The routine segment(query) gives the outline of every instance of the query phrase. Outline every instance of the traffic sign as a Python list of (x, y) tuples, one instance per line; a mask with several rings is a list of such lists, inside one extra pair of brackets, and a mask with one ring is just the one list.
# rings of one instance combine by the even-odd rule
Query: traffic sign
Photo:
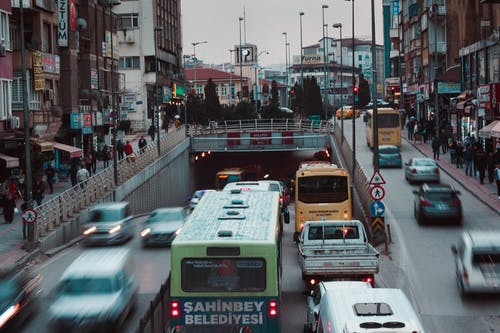
[(372, 218), (371, 225), (372, 232), (384, 232), (385, 227), (384, 226), (385, 224), (384, 217), (380, 217), (378, 216)]
[(28, 208), (23, 211), (22, 216), (23, 221), (28, 224), (32, 224), (32, 223), (36, 222), (37, 216), (37, 215), (36, 211), (31, 208)]
[(377, 185), (386, 184), (385, 180), (384, 179), (381, 175), (378, 169), (375, 169), (373, 174), (370, 180), (369, 184), (372, 185)]
[(372, 215), (373, 216), (378, 217), (376, 216), (381, 216), (384, 214), (385, 210), (385, 205), (380, 201), (373, 201), (370, 205), (370, 211)]
[(381, 186), (375, 185), (377, 186), (373, 186), (370, 190), (370, 195), (373, 200), (379, 201), (383, 199), (385, 195), (385, 191)]

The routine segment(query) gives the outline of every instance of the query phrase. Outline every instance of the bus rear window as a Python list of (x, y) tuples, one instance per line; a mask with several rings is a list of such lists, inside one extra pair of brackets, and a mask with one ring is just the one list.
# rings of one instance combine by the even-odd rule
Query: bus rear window
[(338, 203), (348, 200), (348, 184), (346, 176), (313, 176), (311, 177), (303, 177), (298, 179), (298, 200), (304, 203)]
[(182, 261), (181, 284), (182, 290), (186, 292), (247, 292), (264, 291), (266, 288), (266, 271), (265, 260), (261, 258), (187, 258)]
[(378, 114), (378, 122), (377, 124), (379, 128), (396, 128), (400, 126), (399, 121), (399, 114)]

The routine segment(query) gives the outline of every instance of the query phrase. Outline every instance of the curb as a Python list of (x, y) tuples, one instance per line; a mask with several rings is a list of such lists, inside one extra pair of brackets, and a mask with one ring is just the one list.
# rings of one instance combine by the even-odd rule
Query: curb
[[(455, 177), (454, 175), (439, 164), (438, 163), (439, 168), (449, 176), (454, 179), (457, 183), (461, 184), (464, 188), (468, 192), (477, 199), (487, 206), (492, 210), (498, 214), (500, 215), (500, 213), (497, 208), (492, 205), (492, 204), (485, 200), (480, 196), (456, 178)], [(403, 140), (410, 144), (415, 148), (422, 154), (425, 156), (427, 156), (424, 152), (424, 151), (420, 149), (418, 145), (416, 145), (410, 141), (403, 137)]]

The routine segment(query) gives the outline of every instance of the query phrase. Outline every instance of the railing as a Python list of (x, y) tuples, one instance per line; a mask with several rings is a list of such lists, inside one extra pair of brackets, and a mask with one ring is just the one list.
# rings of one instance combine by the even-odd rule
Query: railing
[(139, 326), (138, 333), (147, 333), (166, 332), (166, 327), (168, 327), (170, 323), (169, 310), (169, 302), (170, 280), (170, 275), (165, 282), (161, 285), (160, 290), (150, 302), (150, 306), (139, 321)]
[[(76, 185), (50, 200), (35, 208), (38, 216), (37, 231), (37, 235), (36, 240), (42, 238), (55, 228), (78, 215), (82, 209), (86, 208), (101, 200), (118, 186), (134, 176), (145, 168), (158, 158), (157, 145), (157, 141), (148, 143), (143, 153), (136, 152), (135, 161), (125, 158), (118, 161), (117, 169), (118, 171), (118, 184), (114, 184), (114, 167), (112, 164), (83, 183)], [(185, 139), (185, 127), (180, 127), (160, 137), (160, 147), (162, 154), (165, 154)]]

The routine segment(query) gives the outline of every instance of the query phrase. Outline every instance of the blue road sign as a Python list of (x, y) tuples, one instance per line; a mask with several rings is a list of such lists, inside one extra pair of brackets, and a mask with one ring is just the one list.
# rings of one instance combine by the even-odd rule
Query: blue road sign
[(373, 201), (370, 205), (370, 211), (372, 215), (373, 216), (378, 217), (376, 216), (381, 216), (384, 214), (385, 210), (385, 205), (380, 201)]

